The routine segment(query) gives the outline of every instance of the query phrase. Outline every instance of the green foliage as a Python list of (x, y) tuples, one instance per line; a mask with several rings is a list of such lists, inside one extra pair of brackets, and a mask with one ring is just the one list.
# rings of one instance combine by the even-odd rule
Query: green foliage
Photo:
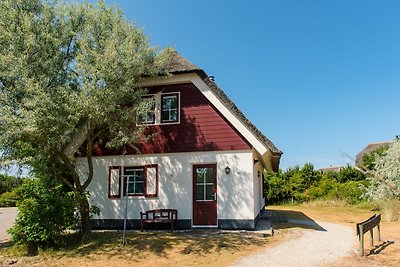
[(0, 174), (0, 195), (6, 192), (10, 192), (15, 188), (19, 186), (23, 183), (24, 179), (24, 178), (17, 177), (13, 176), (9, 176), (4, 174)]
[(0, 174), (0, 207), (15, 207), (18, 200), (19, 199), (17, 194), (16, 193), (16, 189), (24, 183), (28, 179), (13, 176), (3, 175), (5, 174)]
[(385, 154), (389, 147), (388, 145), (384, 145), (386, 146), (381, 146), (374, 150), (369, 153), (363, 155), (362, 161), (362, 165), (366, 170), (370, 170), (370, 171), (374, 170), (375, 166), (375, 162), (377, 157), (381, 157)]
[(6, 192), (0, 195), (0, 207), (15, 207), (17, 202), (20, 199), (15, 191), (10, 191), (12, 192)]
[(366, 179), (366, 176), (358, 170), (353, 167), (349, 165), (347, 165), (341, 169), (337, 177), (337, 180), (342, 183), (350, 181), (362, 181)]
[[(144, 128), (136, 124), (136, 115), (146, 112), (152, 105), (148, 101), (143, 101), (142, 96), (147, 92), (140, 86), (144, 77), (149, 78), (159, 75), (168, 53), (159, 53), (159, 49), (150, 47), (148, 39), (135, 25), (124, 18), (122, 11), (114, 7), (107, 7), (104, 1), (100, 1), (97, 5), (86, 2), (82, 3), (66, 1), (26, 0), (1, 0), (0, 5), (0, 150), (0, 164), (10, 164), (27, 165), (37, 177), (60, 180), (74, 192), (84, 196), (93, 177), (92, 154), (92, 144), (97, 142), (110, 148), (118, 148), (124, 145), (133, 145), (139, 141)], [(82, 232), (89, 233), (89, 205), (86, 199), (79, 198)], [(85, 177), (79, 176), (76, 170), (76, 155), (87, 157), (88, 171)]]
[(43, 179), (34, 179), (23, 184), (17, 191), (17, 195), (21, 199), (18, 203), (19, 212), (14, 225), (9, 231), (14, 242), (18, 244), (37, 244), (41, 246), (51, 245), (55, 245), (60, 243), (62, 235), (67, 229), (73, 229), (76, 225), (75, 207), (76, 207), (73, 194), (66, 192), (65, 188), (62, 184), (58, 183), (53, 180)]
[(265, 195), (267, 203), (277, 203), (291, 201), (302, 202), (320, 199), (329, 200), (343, 200), (349, 203), (356, 203), (362, 199), (363, 191), (362, 187), (368, 186), (368, 183), (360, 172), (350, 166), (343, 168), (339, 173), (331, 172), (326, 172), (316, 171), (311, 164), (306, 164), (301, 168), (297, 166), (284, 171), (281, 170), (277, 173), (266, 173), (265, 177), (266, 189)]
[(388, 149), (382, 156), (376, 156), (374, 171), (368, 172), (369, 176), (368, 179), (371, 183), (366, 192), (365, 196), (369, 199), (373, 200), (394, 199), (400, 199), (400, 140), (396, 139), (393, 143)]

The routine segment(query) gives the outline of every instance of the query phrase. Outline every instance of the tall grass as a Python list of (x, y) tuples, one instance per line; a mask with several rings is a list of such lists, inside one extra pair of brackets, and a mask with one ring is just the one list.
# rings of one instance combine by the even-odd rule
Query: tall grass
[(400, 200), (398, 199), (388, 199), (386, 200), (382, 200), (377, 202), (378, 205), (381, 212), (384, 217), (384, 219), (391, 222), (400, 221)]

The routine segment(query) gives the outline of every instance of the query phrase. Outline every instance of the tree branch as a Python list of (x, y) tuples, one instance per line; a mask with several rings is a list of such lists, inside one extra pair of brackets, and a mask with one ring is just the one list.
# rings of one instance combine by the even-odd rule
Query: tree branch
[[(91, 136), (93, 131), (91, 128), (88, 132), (87, 140), (86, 153), (87, 153), (86, 155), (88, 166), (88, 171), (89, 171), (87, 179), (83, 185), (81, 189), (86, 190), (93, 178), (93, 168), (92, 147), (93, 138)], [(88, 121), (88, 125), (90, 128), (90, 125)]]
[(63, 177), (57, 177), (57, 179), (58, 179), (63, 183), (67, 185), (72, 191), (77, 192), (78, 192), (77, 188), (75, 188), (73, 184), (69, 181)]
[(74, 166), (70, 161), (68, 157), (63, 153), (59, 151), (56, 152), (56, 153), (60, 160), (60, 161), (64, 163), (67, 168), (70, 172), (74, 181), (77, 191), (82, 191), (82, 187), (80, 183), (80, 178), (76, 171), (75, 167)]

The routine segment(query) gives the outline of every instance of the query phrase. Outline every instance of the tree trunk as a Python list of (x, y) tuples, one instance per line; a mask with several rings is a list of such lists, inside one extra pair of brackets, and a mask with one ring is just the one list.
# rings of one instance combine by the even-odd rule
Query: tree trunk
[(27, 251), (27, 255), (30, 256), (37, 256), (38, 254), (38, 243), (34, 241), (31, 241), (27, 243), (27, 248), (26, 246)]
[(82, 241), (84, 242), (89, 240), (91, 232), (90, 219), (90, 207), (87, 196), (83, 193), (81, 193), (81, 194), (78, 198), (79, 210), (81, 219), (80, 236)]

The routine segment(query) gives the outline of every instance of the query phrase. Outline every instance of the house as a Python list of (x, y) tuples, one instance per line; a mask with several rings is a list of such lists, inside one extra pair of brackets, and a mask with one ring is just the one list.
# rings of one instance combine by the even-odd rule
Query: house
[(332, 166), (328, 167), (320, 168), (319, 170), (323, 172), (334, 172), (339, 173), (343, 168), (343, 166)]
[(355, 165), (359, 167), (363, 164), (363, 159), (364, 155), (368, 154), (372, 152), (380, 147), (383, 147), (388, 146), (394, 142), (392, 141), (382, 141), (384, 142), (380, 142), (372, 143), (368, 144), (365, 148), (356, 155), (356, 160)]
[[(174, 51), (166, 69), (171, 75), (161, 79), (150, 80), (144, 85), (149, 91), (149, 95), (155, 99), (155, 111), (141, 119), (150, 126), (146, 129), (154, 134), (150, 140), (137, 146), (141, 153), (132, 152), (124, 155), (113, 154), (99, 148), (95, 148), (93, 161), (94, 167), (94, 177), (89, 187), (91, 204), (100, 208), (101, 214), (92, 219), (94, 228), (108, 229), (122, 227), (126, 204), (128, 208), (127, 223), (129, 228), (139, 227), (140, 223), (140, 211), (163, 208), (178, 209), (178, 227), (183, 228), (210, 227), (229, 229), (254, 229), (264, 207), (263, 186), (263, 170), (277, 171), (282, 153), (273, 143), (252, 124), (216, 84), (213, 77), (207, 75), (204, 70), (194, 65)], [(78, 157), (78, 169), (82, 176), (85, 171), (85, 159)]]

